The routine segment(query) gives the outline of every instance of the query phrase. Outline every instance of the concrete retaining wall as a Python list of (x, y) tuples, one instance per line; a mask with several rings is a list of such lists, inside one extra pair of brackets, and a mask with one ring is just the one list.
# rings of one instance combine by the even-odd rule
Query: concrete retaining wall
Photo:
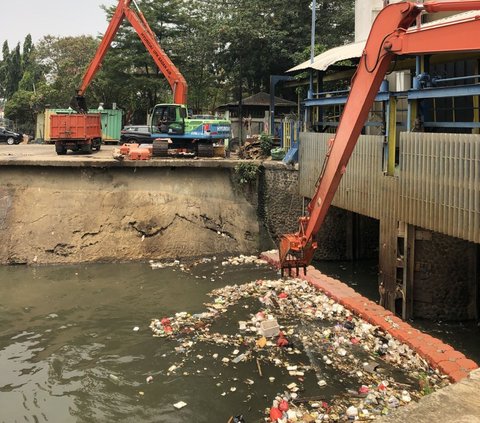
[[(277, 244), (282, 234), (295, 232), (299, 230), (298, 221), (299, 217), (303, 216), (308, 203), (298, 194), (298, 172), (292, 168), (282, 168), (265, 162), (259, 179), (258, 194), (259, 218), (265, 225), (274, 242)], [(352, 232), (353, 226), (353, 213), (332, 206), (329, 210), (324, 223), (317, 237), (318, 243), (318, 248), (315, 253), (315, 260), (347, 260), (353, 258), (352, 243), (355, 236)], [(378, 248), (378, 229), (375, 237), (375, 229), (371, 230), (375, 225), (374, 220), (356, 215), (358, 229), (365, 228), (367, 235), (358, 240), (358, 250), (361, 258), (372, 258), (372, 251), (376, 252)]]
[(413, 316), (436, 320), (465, 320), (477, 317), (476, 303), (477, 253), (477, 246), (467, 241), (433, 232), (429, 239), (415, 240), (415, 261), (413, 295)]
[(230, 168), (181, 168), (168, 167), (146, 168), (114, 168), (9, 166), (0, 168), (0, 177), (3, 182), (0, 192), (0, 262), (4, 264), (31, 263), (67, 263), (97, 261), (111, 261), (184, 258), (216, 254), (254, 253), (259, 247), (259, 225), (255, 208), (236, 187)]

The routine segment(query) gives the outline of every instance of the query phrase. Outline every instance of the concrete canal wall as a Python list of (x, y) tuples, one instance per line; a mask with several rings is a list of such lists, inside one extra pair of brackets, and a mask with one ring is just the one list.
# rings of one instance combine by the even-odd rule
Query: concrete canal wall
[(277, 162), (248, 162), (258, 167), (258, 175), (255, 181), (246, 184), (239, 181), (238, 160), (159, 160), (144, 162), (120, 161), (70, 155), (62, 158), (45, 158), (41, 156), (0, 158), (0, 264), (45, 264), (142, 260), (164, 260), (212, 255), (225, 255), (250, 254), (274, 247), (279, 236), (287, 230), (296, 231), (298, 218), (302, 213), (302, 199), (298, 194), (298, 171)]
[(244, 191), (233, 179), (233, 169), (217, 167), (112, 167), (106, 168), (74, 166), (1, 166), (0, 173), (2, 184), (0, 190), (0, 262), (4, 264), (37, 263), (69, 263), (99, 261), (115, 261), (180, 258), (218, 254), (252, 253), (260, 248), (260, 226), (255, 205), (248, 201)]

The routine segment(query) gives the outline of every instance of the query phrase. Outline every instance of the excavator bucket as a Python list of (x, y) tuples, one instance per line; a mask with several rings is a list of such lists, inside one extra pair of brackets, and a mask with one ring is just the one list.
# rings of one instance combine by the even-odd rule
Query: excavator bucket
[(72, 98), (72, 99), (70, 103), (71, 108), (80, 113), (87, 113), (88, 109), (86, 100), (85, 96), (77, 95)]
[(279, 257), (282, 277), (284, 275), (286, 270), (288, 270), (288, 275), (292, 277), (292, 270), (295, 269), (297, 276), (301, 267), (303, 268), (304, 274), (313, 257), (314, 252), (317, 247), (317, 243), (313, 241), (304, 244), (302, 237), (298, 234), (287, 234), (282, 236), (279, 246)]

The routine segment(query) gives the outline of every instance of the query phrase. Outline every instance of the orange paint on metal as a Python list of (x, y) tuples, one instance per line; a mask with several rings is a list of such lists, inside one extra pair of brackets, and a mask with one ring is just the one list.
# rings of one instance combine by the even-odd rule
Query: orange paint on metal
[(129, 154), (129, 159), (132, 160), (147, 160), (151, 159), (152, 155), (152, 151), (150, 149), (146, 148), (131, 148)]
[(289, 270), (307, 266), (311, 262), (316, 245), (314, 239), (323, 223), (369, 112), (390, 64), (396, 55), (412, 55), (451, 52), (480, 51), (480, 20), (475, 18), (449, 22), (441, 25), (417, 29), (409, 29), (422, 12), (475, 10), (480, 8), (480, 1), (464, 0), (462, 1), (434, 1), (422, 4), (407, 2), (391, 4), (382, 9), (374, 22), (356, 72), (352, 80), (351, 90), (348, 98), (334, 138), (329, 141), (325, 161), (317, 185), (317, 189), (311, 201), (307, 207), (308, 215), (301, 218), (298, 232), (281, 236), (279, 247), (280, 268)]
[(57, 114), (50, 116), (50, 125), (51, 133), (50, 135), (52, 140), (90, 140), (102, 137), (101, 118), (101, 114)]

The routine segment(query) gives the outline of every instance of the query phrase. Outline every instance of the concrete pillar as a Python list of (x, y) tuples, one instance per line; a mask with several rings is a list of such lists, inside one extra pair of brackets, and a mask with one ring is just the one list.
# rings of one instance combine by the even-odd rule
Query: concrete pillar
[(383, 219), (380, 221), (379, 242), (379, 280), (380, 304), (388, 310), (395, 311), (395, 301), (397, 297), (397, 240), (398, 236), (397, 221), (394, 219)]

